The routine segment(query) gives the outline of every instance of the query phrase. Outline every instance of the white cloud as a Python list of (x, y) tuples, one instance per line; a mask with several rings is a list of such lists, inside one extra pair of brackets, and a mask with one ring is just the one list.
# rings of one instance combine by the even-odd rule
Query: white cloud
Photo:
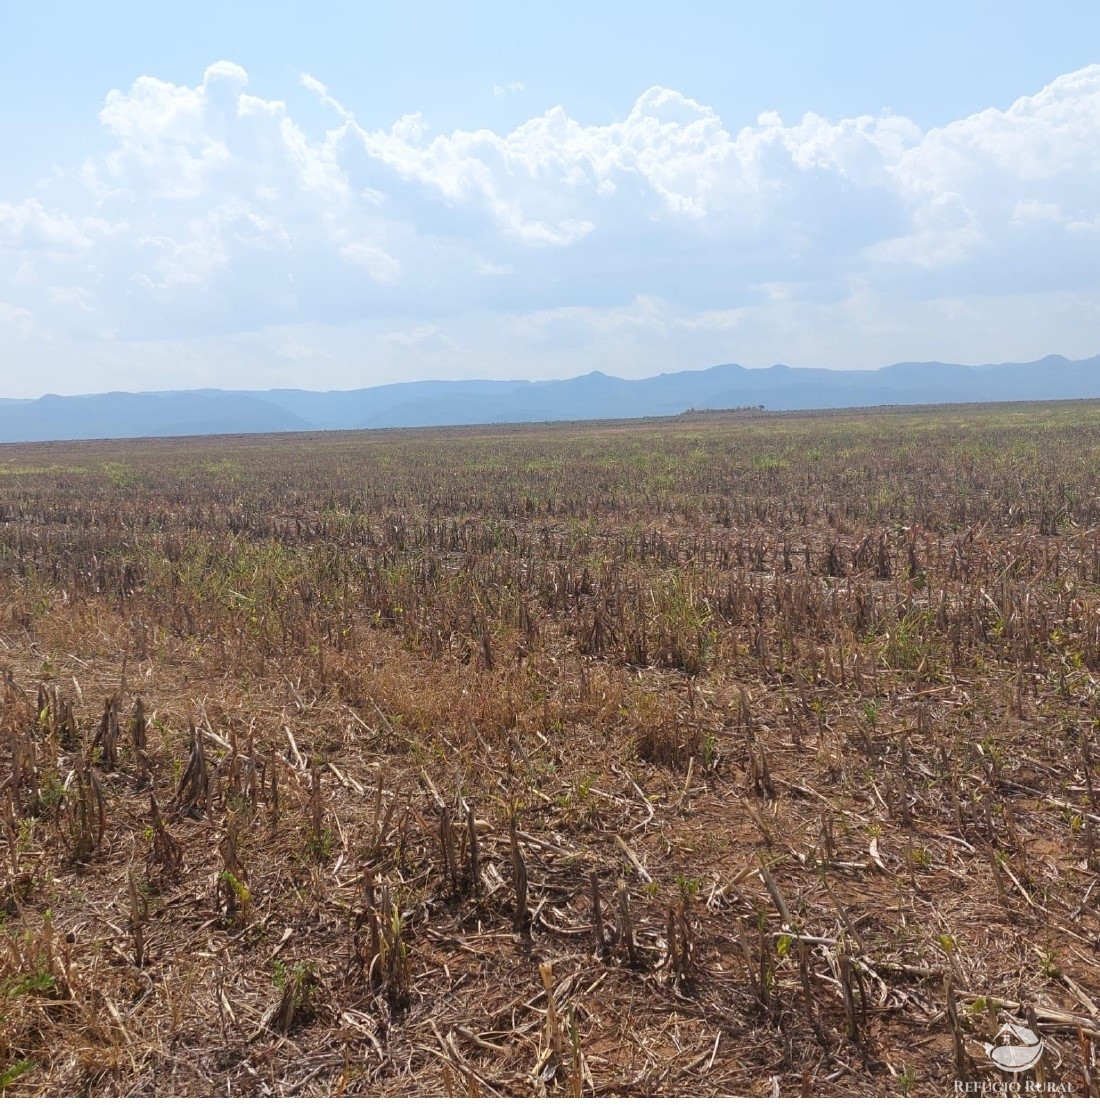
[(1014, 206), (1011, 217), (1013, 222), (1024, 223), (1031, 221), (1063, 222), (1061, 207), (1056, 203), (1048, 203), (1032, 200), (1019, 200)]
[(0, 247), (23, 250), (43, 249), (64, 252), (82, 252), (92, 246), (95, 235), (109, 234), (112, 228), (101, 219), (87, 218), (74, 219), (63, 213), (55, 214), (48, 213), (37, 199), (31, 198), (17, 204), (0, 201)]
[(923, 204), (914, 212), (912, 233), (878, 243), (867, 251), (869, 258), (877, 261), (914, 264), (926, 268), (935, 268), (963, 263), (984, 237), (977, 220), (962, 196), (957, 193), (949, 192), (937, 195)]
[[(714, 110), (671, 89), (654, 87), (640, 95), (622, 122), (585, 126), (556, 107), (503, 135), (487, 129), (433, 135), (421, 114), (405, 115), (388, 129), (367, 130), (318, 78), (303, 73), (298, 82), (338, 116), (339, 124), (314, 140), (288, 115), (285, 103), (248, 95), (246, 72), (228, 61), (209, 67), (199, 87), (180, 87), (144, 76), (126, 93), (112, 92), (100, 117), (117, 141), (100, 168), (124, 186), (135, 176), (160, 188), (163, 197), (186, 198), (224, 186), (272, 205), (327, 204), (330, 225), (365, 203), (382, 208), (395, 194), (422, 211), (435, 198), (457, 218), (481, 210), (505, 237), (527, 245), (570, 247), (624, 216), (640, 226), (671, 219), (699, 223), (712, 235), (758, 234), (795, 216), (805, 221), (803, 236), (816, 237), (812, 220), (828, 218), (839, 201), (859, 210), (867, 195), (895, 205), (894, 231), (851, 245), (852, 255), (894, 240), (875, 255), (925, 266), (956, 263), (988, 237), (983, 226), (991, 216), (1008, 223), (1019, 204), (1051, 204), (1033, 185), (1069, 174), (1095, 176), (1100, 167), (1100, 65), (1059, 79), (1038, 94), (925, 133), (899, 115), (863, 116), (832, 123), (812, 113), (790, 126), (772, 112), (733, 135)], [(944, 221), (948, 207), (970, 210), (965, 227)], [(332, 241), (337, 251), (348, 244), (347, 234)], [(1011, 208), (995, 201), (1013, 192)]]
[(484, 259), (479, 257), (474, 262), (475, 270), (479, 275), (492, 277), (493, 276), (506, 276), (510, 275), (515, 271), (513, 266), (509, 264), (503, 264)]
[(340, 248), (340, 255), (353, 264), (363, 267), (376, 281), (386, 283), (396, 281), (400, 271), (400, 264), (383, 249), (369, 241), (354, 241)]
[(207, 68), (201, 84), (195, 88), (180, 86), (146, 76), (138, 79), (127, 94), (116, 89), (109, 92), (99, 119), (117, 143), (94, 178), (131, 188), (136, 185), (161, 197), (182, 199), (198, 196), (232, 157), (226, 142), (230, 116), (239, 109), (239, 97), (248, 79), (244, 70), (230, 62), (219, 62)]
[(22, 342), (44, 336), (37, 326), (32, 312), (24, 308), (8, 303), (0, 302), (0, 338)]
[(458, 348), (457, 343), (442, 332), (437, 325), (430, 324), (416, 327), (410, 330), (392, 331), (381, 335), (381, 340), (398, 348), (424, 350), (453, 350)]
[(66, 307), (75, 307), (86, 312), (94, 311), (93, 297), (87, 288), (77, 286), (51, 286), (46, 291), (46, 297), (53, 304)]
[(308, 74), (304, 73), (299, 76), (299, 83), (312, 92), (327, 106), (336, 112), (341, 118), (351, 120), (352, 114), (330, 95), (325, 84)]
[(523, 81), (513, 81), (502, 84), (494, 84), (492, 89), (494, 97), (501, 97), (521, 92), (525, 90), (525, 85)]
[[(995, 318), (1007, 344), (1027, 341), (1020, 295), (1043, 299), (1070, 344), (1093, 341), (1100, 280), (1093, 253), (1100, 224), (1100, 64), (1065, 75), (1038, 92), (928, 131), (892, 112), (831, 121), (811, 112), (791, 124), (772, 112), (738, 128), (706, 104), (670, 88), (650, 87), (619, 120), (593, 125), (553, 106), (504, 134), (487, 128), (435, 133), (424, 115), (410, 112), (387, 127), (369, 128), (317, 78), (304, 72), (282, 100), (255, 94), (242, 67), (224, 60), (209, 67), (193, 87), (146, 76), (108, 94), (100, 115), (104, 147), (75, 171), (50, 171), (50, 208), (35, 197), (0, 197), (0, 281), (7, 281), (3, 336), (55, 333), (90, 342), (90, 320), (115, 343), (219, 341), (287, 326), (321, 328), (285, 346), (318, 352), (282, 360), (337, 368), (348, 328), (367, 327), (381, 372), (524, 370), (523, 340), (538, 346), (531, 371), (567, 374), (599, 350), (615, 371), (680, 367), (691, 358), (797, 360), (796, 353), (863, 364), (917, 355), (931, 318), (964, 347), (966, 329), (987, 342)], [(321, 104), (323, 124), (292, 108), (304, 92)], [(522, 91), (522, 81), (494, 87), (499, 96)], [(1057, 295), (1076, 312), (1055, 309)]]

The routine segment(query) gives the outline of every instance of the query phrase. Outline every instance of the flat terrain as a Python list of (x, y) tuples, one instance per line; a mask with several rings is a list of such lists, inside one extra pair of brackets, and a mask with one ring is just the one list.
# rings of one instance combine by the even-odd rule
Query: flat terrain
[(10, 1094), (941, 1095), (959, 1078), (1004, 1080), (983, 1049), (1008, 1022), (1034, 1028), (1046, 1047), (1028, 1077), (1083, 1094), (1096, 1085), (1095, 1045), (1100, 1029), (1100, 808), (1100, 402), (781, 415), (747, 412), (583, 426), (0, 446), (0, 1083)]

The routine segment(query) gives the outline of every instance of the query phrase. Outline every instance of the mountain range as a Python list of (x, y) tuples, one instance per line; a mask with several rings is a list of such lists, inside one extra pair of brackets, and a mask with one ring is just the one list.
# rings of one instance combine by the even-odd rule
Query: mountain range
[(1091, 398), (1100, 396), (1100, 355), (1075, 362), (1055, 355), (1034, 362), (971, 366), (935, 362), (895, 364), (875, 370), (840, 371), (779, 365), (757, 370), (730, 363), (699, 371), (681, 371), (632, 381), (596, 372), (569, 379), (543, 382), (472, 380), (399, 383), (346, 391), (317, 392), (304, 390), (224, 391), (215, 389), (69, 396), (47, 395), (35, 400), (0, 400), (0, 442), (362, 429), (624, 418), (682, 414), (686, 411), (758, 406), (774, 411), (865, 406)]

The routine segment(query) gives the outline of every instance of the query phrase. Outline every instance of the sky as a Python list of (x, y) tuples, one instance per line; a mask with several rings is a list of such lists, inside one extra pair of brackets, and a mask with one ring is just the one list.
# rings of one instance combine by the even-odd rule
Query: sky
[(862, 369), (913, 359), (976, 363), (1100, 354), (1100, 3), (927, 1), (716, 3), (386, 3), (330, 4), (4, 0), (0, 23), (0, 397), (199, 387), (344, 389), (418, 378), (564, 378), (595, 370), (632, 378), (726, 363)]

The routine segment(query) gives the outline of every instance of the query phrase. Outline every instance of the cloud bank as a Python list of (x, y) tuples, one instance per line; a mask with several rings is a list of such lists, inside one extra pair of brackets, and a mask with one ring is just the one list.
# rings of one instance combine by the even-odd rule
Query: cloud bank
[(731, 360), (867, 367), (900, 359), (1005, 360), (1059, 352), (1082, 357), (1100, 348), (1100, 64), (1071, 73), (1016, 101), (928, 131), (893, 113), (830, 121), (812, 113), (791, 124), (771, 112), (736, 130), (714, 110), (671, 88), (650, 87), (618, 121), (592, 125), (554, 106), (505, 134), (480, 128), (437, 134), (419, 113), (372, 130), (316, 76), (304, 74), (282, 101), (255, 96), (241, 66), (220, 60), (192, 87), (145, 76), (107, 95), (98, 116), (98, 154), (46, 181), (39, 195), (0, 198), (0, 393), (208, 385), (344, 387), (431, 376), (563, 376), (598, 368), (629, 377)]

